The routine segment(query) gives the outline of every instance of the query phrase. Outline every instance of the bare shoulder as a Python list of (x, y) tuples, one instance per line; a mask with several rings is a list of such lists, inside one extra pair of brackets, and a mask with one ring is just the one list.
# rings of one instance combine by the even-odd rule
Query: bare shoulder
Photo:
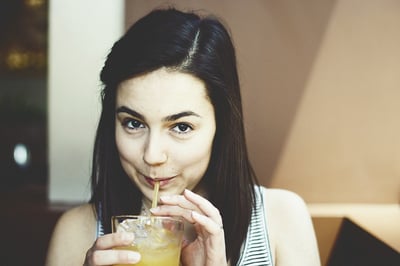
[(275, 188), (270, 188), (262, 187), (265, 192), (267, 197), (275, 200), (279, 200), (279, 202), (291, 201), (303, 201), (303, 200), (299, 195), (294, 192), (285, 189)]
[(85, 204), (66, 211), (59, 219), (54, 229), (50, 243), (47, 258), (47, 265), (59, 265), (66, 261), (71, 261), (71, 265), (82, 265), (86, 252), (91, 246), (95, 240), (96, 235), (96, 220), (94, 211), (91, 204)]
[[(297, 193), (287, 190), (283, 189), (269, 188), (264, 188), (268, 212), (276, 211), (280, 211), (275, 215), (305, 215), (304, 211), (308, 215), (307, 207), (304, 200)], [(288, 214), (287, 212), (283, 212), (280, 210), (288, 208), (292, 210)]]
[(275, 265), (320, 265), (318, 248), (312, 221), (306, 204), (302, 197), (296, 193), (285, 189), (264, 188), (265, 202), (265, 206), (267, 215), (267, 219), (271, 240), (271, 244), (275, 258)]
[(93, 208), (91, 204), (85, 204), (73, 208), (65, 212), (60, 218), (58, 222), (59, 223), (63, 224), (76, 223), (77, 220), (86, 221), (88, 220), (86, 219), (93, 219), (94, 217), (94, 212)]

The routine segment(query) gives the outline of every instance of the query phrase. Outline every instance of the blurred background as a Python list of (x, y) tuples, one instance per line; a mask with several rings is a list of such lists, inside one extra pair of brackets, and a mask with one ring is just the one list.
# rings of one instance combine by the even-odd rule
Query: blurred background
[(3, 0), (0, 4), (0, 115), (1, 122), (0, 127), (0, 166), (1, 176), (0, 183), (1, 191), (9, 191), (25, 185), (33, 185), (46, 186), (48, 175), (47, 142), (47, 63), (48, 41), (48, 3), (44, 1)]
[[(154, 8), (170, 6), (216, 15), (226, 23), (231, 31), (236, 48), (242, 91), (248, 147), (253, 164), (261, 182), (265, 186), (293, 190), (304, 198), (312, 214), (320, 248), (322, 265), (327, 265), (338, 247), (347, 219), (361, 228), (365, 234), (395, 253), (400, 251), (400, 74), (400, 1), (396, 0), (304, 0), (261, 0), (253, 1), (225, 0), (218, 1), (206, 0), (199, 1), (119, 0), (114, 1), (2, 0), (0, 4), (0, 162), (0, 203), (3, 227), (13, 226), (20, 217), (27, 214), (35, 217), (36, 232), (29, 228), (24, 232), (32, 241), (40, 239), (32, 255), (43, 261), (52, 227), (59, 215), (66, 210), (89, 199), (90, 192), (89, 179), (93, 141), (100, 108), (99, 93), (101, 88), (98, 76), (105, 58), (112, 45), (132, 23)], [(8, 251), (0, 250), (3, 261), (12, 261), (13, 250), (17, 249), (18, 242), (9, 240)]]

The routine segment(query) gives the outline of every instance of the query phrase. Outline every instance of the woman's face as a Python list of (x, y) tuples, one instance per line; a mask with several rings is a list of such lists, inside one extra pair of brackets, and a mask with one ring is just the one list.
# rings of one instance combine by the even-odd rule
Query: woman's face
[(211, 154), (213, 140), (216, 128), (214, 109), (207, 95), (205, 86), (202, 81), (191, 75), (168, 70), (162, 68), (147, 74), (124, 81), (118, 86), (116, 101), (116, 122), (115, 129), (117, 147), (123, 169), (143, 193), (144, 199), (151, 202), (155, 180), (160, 180), (160, 195), (175, 194), (181, 194), (185, 188), (194, 189), (203, 176), (208, 166)]

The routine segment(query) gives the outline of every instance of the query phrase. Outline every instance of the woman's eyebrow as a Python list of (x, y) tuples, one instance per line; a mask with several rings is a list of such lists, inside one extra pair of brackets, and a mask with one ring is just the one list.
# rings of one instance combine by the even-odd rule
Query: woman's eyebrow
[(167, 121), (169, 122), (177, 120), (183, 117), (190, 116), (194, 116), (199, 117), (201, 116), (196, 113), (191, 111), (186, 111), (182, 112), (168, 116), (164, 118), (163, 117), (163, 121)]
[[(168, 122), (175, 121), (183, 117), (190, 116), (194, 116), (199, 117), (201, 116), (196, 113), (191, 111), (184, 111), (179, 113), (167, 116), (161, 120)], [(145, 117), (141, 114), (125, 106), (122, 106), (117, 108), (116, 113), (128, 113), (128, 114), (137, 118), (143, 121), (145, 121)]]
[(143, 115), (125, 106), (122, 106), (117, 108), (116, 113), (127, 113), (143, 121), (145, 120)]

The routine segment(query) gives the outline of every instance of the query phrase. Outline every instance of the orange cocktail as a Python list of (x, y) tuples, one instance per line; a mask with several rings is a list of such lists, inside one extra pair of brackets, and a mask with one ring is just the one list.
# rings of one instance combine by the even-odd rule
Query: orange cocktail
[(170, 217), (144, 216), (114, 216), (112, 222), (113, 232), (125, 231), (134, 233), (135, 239), (131, 246), (123, 247), (119, 247), (122, 249), (128, 249), (136, 251), (141, 254), (141, 261), (135, 265), (144, 266), (152, 265), (169, 266), (179, 266), (181, 246), (184, 228), (182, 219)]

